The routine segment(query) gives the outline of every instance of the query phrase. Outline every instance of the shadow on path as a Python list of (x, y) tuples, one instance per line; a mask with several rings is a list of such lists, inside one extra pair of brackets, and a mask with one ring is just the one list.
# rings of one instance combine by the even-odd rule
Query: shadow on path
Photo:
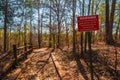
[(84, 68), (84, 67), (79, 59), (77, 57), (76, 61), (78, 68), (80, 72), (84, 78), (85, 80), (89, 80), (89, 79)]
[[(95, 75), (97, 79), (100, 80), (100, 77), (103, 76), (107, 78), (109, 77), (114, 80), (119, 80), (120, 75), (120, 71), (119, 70), (115, 70), (114, 65), (114, 63), (111, 64), (111, 63), (108, 58), (103, 56), (99, 55), (99, 53), (100, 55), (99, 50), (95, 50), (97, 51), (92, 51), (92, 56), (93, 54), (92, 59), (94, 66), (93, 64), (94, 73), (94, 77)], [(88, 53), (84, 54), (83, 60), (84, 58), (85, 63), (89, 63), (89, 53)], [(88, 64), (87, 66), (89, 66)]]

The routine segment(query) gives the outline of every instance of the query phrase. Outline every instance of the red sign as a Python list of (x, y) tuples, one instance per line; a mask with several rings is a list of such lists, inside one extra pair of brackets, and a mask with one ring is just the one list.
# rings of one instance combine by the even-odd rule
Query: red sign
[(92, 15), (88, 16), (79, 16), (77, 17), (78, 27), (78, 31), (92, 31), (100, 29), (99, 28), (99, 24), (98, 15)]

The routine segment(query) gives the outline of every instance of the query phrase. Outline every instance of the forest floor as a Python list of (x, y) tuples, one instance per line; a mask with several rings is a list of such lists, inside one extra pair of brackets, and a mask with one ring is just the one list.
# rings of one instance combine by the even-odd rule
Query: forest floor
[[(79, 57), (78, 61), (74, 58), (74, 54), (72, 52), (72, 47), (64, 47), (61, 49), (55, 49), (53, 50), (52, 48), (48, 49), (48, 48), (35, 49), (28, 57), (25, 61), (20, 62), (18, 67), (10, 72), (7, 76), (2, 79), (3, 80), (90, 80), (89, 60), (89, 52), (84, 53), (83, 56)], [(120, 80), (120, 45), (119, 43), (111, 46), (112, 45), (105, 45), (105, 43), (101, 42), (93, 44), (92, 45), (92, 54), (94, 75), (94, 79), (97, 80)], [(77, 49), (77, 54), (81, 55), (79, 49)]]

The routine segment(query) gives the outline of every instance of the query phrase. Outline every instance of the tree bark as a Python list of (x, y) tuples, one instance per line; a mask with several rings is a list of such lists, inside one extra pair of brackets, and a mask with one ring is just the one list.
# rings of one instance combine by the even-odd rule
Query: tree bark
[(43, 21), (43, 15), (41, 15), (41, 20), (40, 31), (40, 46), (42, 43), (42, 31), (43, 33), (42, 29), (43, 25), (42, 19)]
[(106, 8), (105, 6), (106, 10), (106, 20), (105, 25), (106, 37), (106, 43), (109, 44), (109, 0), (106, 0)]
[(52, 29), (51, 22), (51, 0), (50, 3), (50, 16), (49, 29), (49, 47), (52, 47), (52, 43), (51, 40), (52, 42), (52, 38), (51, 27)]
[[(83, 56), (83, 33), (82, 31), (80, 37), (81, 37), (80, 41), (81, 40), (80, 42), (81, 48), (81, 53)], [(85, 0), (83, 0), (82, 9), (82, 16), (84, 16), (84, 8)]]
[(7, 20), (8, 8), (8, 0), (6, 0), (5, 5), (5, 12), (4, 25), (4, 52), (8, 51), (6, 50), (7, 46)]
[(60, 5), (59, 7), (60, 3), (60, 0), (59, 1), (59, 3), (57, 5), (57, 16), (58, 26), (58, 30), (57, 43), (57, 48), (59, 48), (60, 44), (60, 30), (61, 32), (60, 27), (60, 18), (59, 9)]
[(68, 33), (69, 29), (70, 28), (66, 27), (66, 44), (68, 47), (69, 49), (69, 31)]
[(116, 0), (112, 0), (112, 6), (110, 15), (110, 19), (109, 16), (109, 0), (106, 0), (106, 43), (109, 44), (113, 44), (113, 41), (114, 43), (112, 32), (113, 34), (113, 30), (114, 16), (115, 8)]
[(110, 20), (109, 25), (110, 23), (109, 28), (110, 26), (109, 31), (109, 35), (108, 33), (109, 37), (109, 44), (113, 44), (113, 37), (112, 32), (113, 34), (113, 29), (114, 17), (115, 8), (116, 0), (112, 0), (112, 5), (110, 17)]
[(94, 14), (94, 0), (92, 0), (92, 6), (91, 13)]
[(24, 44), (28, 43), (27, 42), (26, 39), (27, 35), (26, 37), (27, 30), (26, 29), (26, 24), (24, 24)]
[(73, 52), (74, 56), (76, 53), (76, 49), (75, 42), (76, 44), (75, 39), (76, 32), (75, 29), (75, 13), (76, 9), (75, 11), (76, 7), (76, 0), (73, 0), (73, 21), (72, 19), (73, 23)]
[(30, 41), (30, 44), (32, 44), (32, 9), (31, 7), (30, 19), (30, 39), (29, 37)]
[(41, 47), (40, 40), (40, 14), (39, 13), (40, 13), (39, 9), (40, 3), (38, 2), (38, 47), (40, 48)]

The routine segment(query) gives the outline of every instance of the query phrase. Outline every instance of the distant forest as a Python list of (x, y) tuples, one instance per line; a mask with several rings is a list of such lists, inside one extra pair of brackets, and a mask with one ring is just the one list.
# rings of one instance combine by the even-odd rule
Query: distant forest
[(73, 51), (75, 51), (77, 45), (81, 45), (81, 50), (83, 50), (83, 47), (86, 48), (87, 38), (87, 32), (80, 32), (78, 31), (77, 22), (77, 17), (80, 16), (84, 16), (97, 14), (99, 17), (99, 25), (100, 29), (97, 31), (93, 31), (89, 33), (92, 38), (91, 42), (94, 43), (99, 41), (103, 41), (108, 44), (113, 44), (119, 40), (120, 38), (120, 0), (0, 0), (0, 52), (8, 52), (12, 50), (13, 43), (14, 44), (16, 44), (19, 48), (19, 46), (23, 46), (25, 43), (29, 43), (33, 45), (33, 47), (37, 48), (44, 47), (49, 47), (58, 48), (64, 46), (69, 46), (73, 45)]

